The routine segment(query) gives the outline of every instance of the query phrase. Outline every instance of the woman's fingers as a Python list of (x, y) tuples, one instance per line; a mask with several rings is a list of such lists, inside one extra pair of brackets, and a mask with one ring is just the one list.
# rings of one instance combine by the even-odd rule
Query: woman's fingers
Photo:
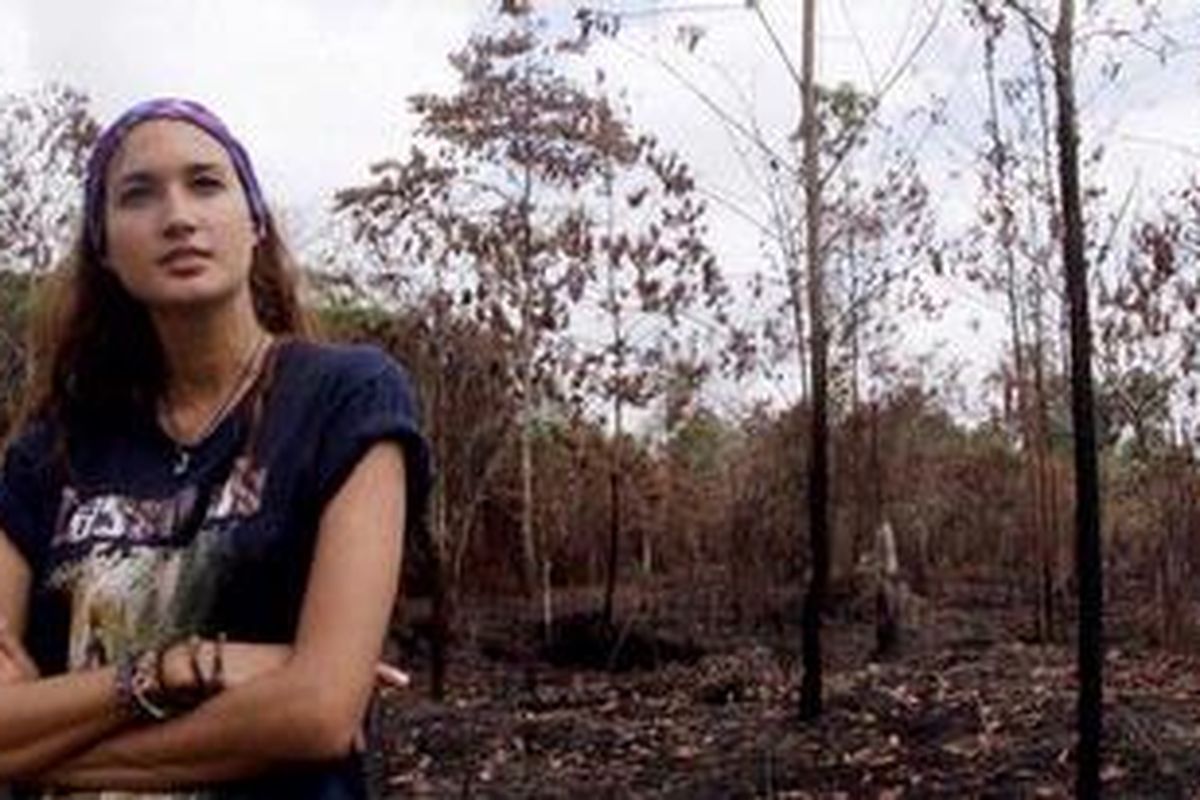
[(7, 619), (0, 614), (0, 682), (28, 681), (37, 679), (41, 676), (38, 668), (8, 624)]
[(410, 686), (411, 680), (407, 672), (383, 662), (379, 662), (376, 666), (376, 676), (379, 684), (382, 688), (399, 689), (404, 689)]
[(0, 685), (9, 685), (22, 682), (24, 678), (16, 659), (9, 655), (7, 641), (10, 635), (3, 618), (0, 618)]
[[(246, 684), (264, 675), (281, 669), (286, 665), (292, 654), (292, 648), (284, 645), (260, 644), (237, 642), (225, 642), (220, 645), (223, 685), (227, 688), (232, 688)], [(216, 643), (214, 642), (201, 649), (209, 656), (202, 656), (203, 666), (216, 670)]]

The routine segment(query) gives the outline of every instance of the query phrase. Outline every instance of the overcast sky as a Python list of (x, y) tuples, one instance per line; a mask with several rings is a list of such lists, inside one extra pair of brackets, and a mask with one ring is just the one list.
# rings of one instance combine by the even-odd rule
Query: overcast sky
[[(48, 80), (64, 81), (87, 91), (102, 122), (138, 99), (161, 94), (187, 94), (212, 105), (244, 139), (260, 166), (276, 203), (305, 206), (362, 175), (370, 161), (407, 148), (411, 122), (403, 100), (415, 92), (448, 90), (455, 78), (446, 57), (495, 14), (495, 0), (0, 0), (0, 88), (17, 88)], [(610, 85), (624, 85), (638, 119), (688, 154), (711, 183), (737, 184), (723, 172), (730, 158), (728, 134), (685, 87), (653, 59), (665, 56), (737, 111), (746, 99), (769, 136), (784, 137), (798, 119), (794, 85), (758, 21), (737, 1), (671, 3), (629, 0), (604, 5), (634, 11), (617, 43), (594, 50), (593, 61), (611, 71)], [(875, 70), (886, 69), (889, 54), (913, 39), (916, 29), (905, 2), (853, 0), (863, 11), (854, 22), (867, 47), (878, 54)], [(843, 13), (829, 18), (821, 55), (826, 77), (860, 78), (861, 57), (847, 38)], [(763, 8), (795, 61), (797, 42), (795, 3), (765, 0)], [(694, 56), (675, 43), (679, 24), (703, 24), (707, 33)], [(562, 21), (578, 3), (547, 0), (534, 5)], [(637, 11), (684, 5), (703, 9), (697, 12), (638, 16)]]
[[(371, 161), (408, 150), (412, 127), (404, 99), (417, 92), (450, 90), (455, 79), (446, 57), (496, 14), (496, 0), (0, 0), (0, 91), (20, 89), (53, 79), (87, 91), (102, 122), (139, 99), (168, 93), (195, 97), (216, 109), (249, 146), (273, 203), (312, 226), (335, 189), (362, 180)], [(625, 88), (635, 119), (691, 160), (703, 185), (752, 217), (765, 218), (761, 195), (735, 155), (735, 138), (660, 59), (729, 108), (759, 122), (767, 138), (785, 149), (799, 117), (795, 85), (764, 24), (741, 0), (612, 0), (597, 4), (630, 12), (620, 38), (591, 52), (587, 69), (604, 66), (610, 87)], [(937, 174), (946, 216), (968, 212), (976, 190), (952, 177), (971, 170), (982, 137), (983, 97), (980, 39), (966, 27), (957, 0), (821, 0), (819, 70), (826, 83), (848, 80), (870, 90), (901, 62), (936, 16), (938, 25), (920, 56), (884, 100), (884, 118), (897, 121), (935, 95), (946, 97), (951, 119), (942, 129), (911, 128), (909, 145)], [(1164, 27), (1181, 42), (1181, 52), (1167, 68), (1135, 48), (1118, 86), (1085, 80), (1080, 92), (1085, 118), (1084, 138), (1102, 139), (1110, 150), (1108, 181), (1117, 195), (1137, 184), (1142, 202), (1196, 169), (1200, 153), (1200, 67), (1200, 13), (1193, 0), (1164, 0)], [(730, 274), (744, 275), (762, 266), (760, 236), (728, 209), (713, 209), (714, 240)], [(779, 36), (792, 64), (798, 64), (798, 0), (759, 0), (770, 28)], [(534, 6), (565, 25), (578, 1), (535, 0)], [(680, 24), (701, 25), (706, 33), (693, 54), (677, 43)], [(1083, 72), (1094, 75), (1106, 51), (1099, 38), (1083, 55)], [(964, 313), (987, 313), (987, 301), (965, 298)], [(1107, 7), (1135, 9), (1133, 1), (1108, 0)], [(687, 13), (662, 13), (681, 6)]]
[(367, 164), (402, 145), (407, 133), (404, 98), (412, 92), (445, 89), (452, 77), (444, 55), (464, 41), (480, 4), (462, 0), (440, 0), (416, 3), (381, 0), (82, 0), (0, 0), (0, 82), (23, 85), (49, 79), (67, 82), (90, 94), (98, 117), (105, 122), (138, 99), (167, 94), (191, 96), (214, 107), (247, 144), (276, 204), (306, 206), (363, 172)]

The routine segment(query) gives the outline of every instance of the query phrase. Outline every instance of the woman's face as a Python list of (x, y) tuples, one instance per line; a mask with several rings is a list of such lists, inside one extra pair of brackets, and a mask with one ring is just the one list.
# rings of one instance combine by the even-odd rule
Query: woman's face
[(256, 236), (245, 194), (225, 147), (201, 129), (186, 122), (174, 120), (152, 120), (137, 125), (126, 136), (107, 168), (104, 219), (107, 246), (106, 261), (132, 296), (154, 311), (217, 305), (248, 296), (248, 278)]

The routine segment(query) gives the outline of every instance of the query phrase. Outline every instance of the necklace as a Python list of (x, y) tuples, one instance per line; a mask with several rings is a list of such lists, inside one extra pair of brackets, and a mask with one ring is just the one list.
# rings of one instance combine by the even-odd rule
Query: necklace
[(236, 378), (220, 402), (209, 416), (204, 425), (197, 435), (191, 438), (190, 444), (183, 441), (184, 437), (179, 432), (170, 406), (164, 399), (161, 409), (161, 419), (174, 445), (175, 454), (172, 472), (177, 477), (184, 475), (190, 467), (192, 450), (206, 440), (223, 420), (243, 392), (245, 388), (257, 374), (260, 356), (271, 338), (269, 334), (263, 333), (247, 351)]

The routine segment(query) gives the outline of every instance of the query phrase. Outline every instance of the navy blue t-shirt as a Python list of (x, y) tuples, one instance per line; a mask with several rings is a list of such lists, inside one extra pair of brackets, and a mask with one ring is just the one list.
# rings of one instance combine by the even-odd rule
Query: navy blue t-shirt
[[(408, 377), (395, 362), (376, 348), (284, 341), (275, 346), (261, 393), (253, 393), (189, 454), (187, 470), (178, 474), (178, 449), (150, 417), (100, 429), (72, 430), (65, 459), (55, 455), (55, 434), (47, 424), (33, 423), (10, 445), (0, 477), (0, 525), (32, 568), (34, 579), (26, 644), (45, 675), (110, 664), (127, 652), (162, 644), (193, 633), (211, 637), (222, 631), (232, 641), (290, 644), (294, 640), (322, 510), (369, 447), (380, 440), (400, 441), (406, 454), (409, 525), (420, 515), (430, 482), (428, 451), (418, 428), (418, 406)], [(203, 793), (213, 797), (358, 798), (366, 795), (360, 759), (352, 758)]]

